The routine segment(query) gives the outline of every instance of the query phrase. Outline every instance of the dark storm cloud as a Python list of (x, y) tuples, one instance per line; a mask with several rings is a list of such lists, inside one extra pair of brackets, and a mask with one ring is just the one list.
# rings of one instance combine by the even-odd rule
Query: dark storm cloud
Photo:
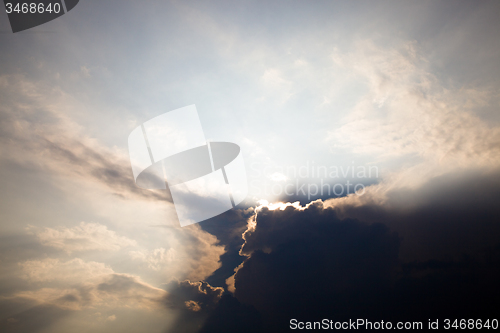
[(201, 326), (201, 332), (235, 333), (258, 332), (262, 327), (262, 320), (261, 315), (257, 312), (253, 306), (241, 304), (238, 300), (229, 294), (223, 294), (223, 289), (214, 287), (205, 282), (192, 282), (187, 280), (180, 282), (171, 282), (168, 287), (169, 291), (164, 300), (168, 308), (180, 310), (178, 319), (169, 332), (198, 332)]
[(168, 308), (178, 310), (180, 315), (177, 320), (169, 331), (182, 333), (183, 332), (196, 332), (206, 319), (208, 314), (212, 312), (219, 301), (223, 293), (223, 289), (211, 286), (205, 282), (193, 282), (186, 280), (181, 282), (175, 281), (168, 284), (167, 288), (169, 292), (164, 299), (164, 303)]
[[(205, 282), (192, 282), (188, 280), (180, 282), (171, 282), (169, 285), (169, 293), (165, 298), (165, 302), (168, 307), (181, 308), (186, 308), (192, 311), (196, 312), (213, 308), (214, 306), (219, 300), (223, 292), (222, 288), (213, 287)], [(191, 301), (197, 303), (198, 307), (192, 307), (186, 304), (187, 301), (189, 305)]]
[(226, 286), (225, 280), (234, 274), (234, 268), (240, 265), (244, 258), (239, 255), (239, 251), (244, 241), (241, 236), (246, 229), (247, 225), (246, 220), (253, 215), (253, 208), (245, 209), (232, 209), (220, 215), (207, 220), (200, 223), (201, 228), (205, 231), (217, 237), (218, 241), (218, 245), (224, 246), (224, 253), (220, 257), (221, 268), (217, 269), (210, 277), (204, 280), (213, 286), (222, 287)]
[[(283, 210), (270, 210), (264, 206), (255, 216), (255, 228), (250, 227), (244, 236), (245, 242), (241, 252), (248, 257), (235, 275), (235, 301), (247, 307), (245, 313), (249, 315), (254, 307), (262, 318), (265, 327), (254, 332), (273, 332), (288, 331), (290, 318), (306, 321), (319, 321), (326, 317), (335, 320), (347, 320), (351, 318), (392, 321), (409, 320), (427, 323), (427, 319), (462, 318), (493, 318), (498, 314), (500, 294), (498, 283), (500, 276), (500, 208), (500, 190), (498, 172), (477, 175), (444, 176), (433, 179), (419, 190), (401, 190), (389, 193), (389, 201), (382, 204), (331, 208), (318, 201), (303, 209), (291, 206)], [(226, 322), (234, 322), (234, 317), (219, 303), (201, 332), (220, 332)]]
[(264, 207), (256, 216), (257, 227), (254, 233), (249, 232), (245, 236), (247, 241), (242, 250), (243, 253), (251, 253), (250, 257), (238, 271), (235, 277), (236, 299), (245, 304), (251, 304), (261, 312), (269, 328), (279, 330), (292, 317), (316, 318), (317, 315), (339, 315), (343, 313), (351, 315), (362, 315), (373, 314), (372, 308), (381, 300), (380, 290), (386, 289), (387, 284), (393, 277), (393, 273), (398, 257), (399, 237), (382, 224), (365, 225), (352, 219), (340, 220), (332, 209), (324, 209), (321, 202), (316, 202), (303, 211), (290, 206), (283, 210), (271, 211)]
[(387, 198), (383, 204), (368, 200), (362, 205), (347, 203), (333, 206), (341, 218), (349, 217), (356, 218), (367, 223), (382, 222), (392, 230), (397, 232), (402, 240), (400, 251), (400, 257), (404, 260), (423, 260), (456, 258), (463, 253), (471, 255), (479, 252), (486, 247), (495, 247), (500, 241), (500, 209), (497, 204), (500, 200), (500, 172), (490, 170), (480, 171), (457, 172), (431, 178), (422, 186), (418, 189), (395, 189), (387, 192)]
[(241, 304), (236, 298), (228, 294), (222, 295), (222, 297), (210, 317), (208, 317), (199, 333), (234, 333), (232, 332), (244, 333), (263, 332), (263, 327), (262, 318), (259, 312), (258, 313), (253, 306)]

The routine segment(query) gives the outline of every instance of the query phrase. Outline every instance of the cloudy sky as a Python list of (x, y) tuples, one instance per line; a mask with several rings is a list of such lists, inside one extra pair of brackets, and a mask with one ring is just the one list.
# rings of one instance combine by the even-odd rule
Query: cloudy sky
[[(368, 318), (372, 320), (423, 321), (451, 318), (493, 319), (500, 311), (500, 208), (500, 3), (496, 1), (125, 1), (81, 1), (71, 12), (43, 25), (13, 34), (6, 14), (0, 15), (0, 330), (4, 332), (287, 332), (292, 317), (302, 321)], [(128, 135), (136, 127), (157, 115), (195, 103), (207, 139), (239, 143), (247, 171), (249, 192), (246, 200), (234, 209), (207, 221), (181, 228), (171, 199), (166, 191), (138, 189), (134, 181), (127, 148)]]

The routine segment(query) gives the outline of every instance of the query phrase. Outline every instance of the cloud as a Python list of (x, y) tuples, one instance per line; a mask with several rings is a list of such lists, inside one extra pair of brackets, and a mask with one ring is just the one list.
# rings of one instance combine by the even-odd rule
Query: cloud
[(166, 264), (170, 263), (174, 260), (176, 256), (175, 251), (173, 248), (167, 250), (164, 248), (158, 248), (151, 251), (142, 252), (140, 251), (130, 251), (130, 254), (133, 259), (139, 259), (146, 263), (150, 269), (158, 271)]
[(114, 272), (109, 266), (102, 263), (94, 262), (86, 262), (79, 258), (75, 258), (65, 262), (63, 262), (58, 259), (47, 258), (43, 260), (31, 260), (20, 263), (22, 269), (22, 273), (21, 277), (31, 282), (46, 282), (53, 281), (61, 283), (67, 283), (76, 284), (91, 280), (99, 279)]
[[(103, 298), (107, 305), (111, 304), (115, 304), (115, 306), (136, 307), (149, 309), (158, 308), (166, 293), (164, 290), (152, 286), (144, 282), (138, 277), (126, 274), (115, 274), (112, 275), (105, 281), (99, 284), (96, 289), (99, 297)], [(109, 299), (111, 299), (116, 302), (109, 302)]]
[(185, 305), (187, 309), (192, 311), (197, 312), (201, 310), (201, 307), (199, 303), (195, 301), (190, 300), (185, 302)]
[(32, 230), (40, 241), (42, 245), (53, 247), (64, 251), (68, 253), (93, 250), (104, 251), (116, 251), (124, 247), (137, 245), (136, 241), (122, 236), (118, 236), (114, 231), (110, 230), (104, 225), (97, 223), (89, 223), (81, 222), (80, 225), (71, 228), (65, 227), (60, 227), (56, 229), (52, 228), (45, 228), (42, 230), (38, 230), (31, 226), (28, 230)]
[(66, 177), (76, 180), (94, 183), (111, 189), (116, 195), (151, 200), (172, 200), (167, 198), (165, 192), (144, 190), (137, 187), (134, 182), (127, 153), (114, 148), (110, 149), (96, 142), (96, 140), (82, 133), (82, 128), (67, 116), (66, 108), (77, 108), (82, 107), (60, 88), (48, 88), (37, 82), (29, 80), (21, 75), (1, 75), (0, 80), (0, 97), (4, 102), (0, 107), (0, 149), (2, 160), (43, 171), (59, 177)]
[(278, 69), (272, 68), (267, 68), (261, 78), (263, 84), (266, 89), (266, 93), (271, 92), (271, 96), (276, 99), (277, 99), (279, 104), (286, 103), (293, 95), (292, 91), (293, 82), (285, 79)]
[(209, 333), (232, 332), (245, 333), (264, 332), (262, 317), (259, 312), (255, 310), (252, 306), (242, 304), (235, 298), (227, 294), (222, 296), (216, 307), (211, 314), (206, 320), (198, 333)]
[[(386, 200), (369, 200), (354, 202), (355, 196), (324, 201), (318, 200), (307, 205), (262, 203), (249, 220), (241, 252), (247, 258), (234, 274), (234, 301), (257, 310), (263, 321), (261, 332), (287, 332), (289, 319), (299, 317), (309, 321), (319, 321), (323, 319), (344, 320), (351, 318), (392, 321), (409, 320), (426, 320), (430, 318), (447, 318), (451, 316), (491, 316), (497, 311), (493, 301), (500, 293), (496, 282), (500, 277), (497, 267), (500, 262), (499, 224), (500, 212), (496, 203), (500, 198), (498, 172), (487, 173), (451, 174), (433, 178), (417, 189), (395, 189), (387, 192)], [(220, 311), (216, 308), (208, 318), (202, 332), (216, 332), (230, 319), (228, 310)]]
[(164, 280), (168, 276), (168, 280), (173, 279), (187, 279), (197, 281), (204, 280), (220, 267), (220, 258), (225, 252), (224, 246), (219, 245), (218, 239), (213, 235), (201, 229), (199, 225), (193, 225), (181, 228), (171, 228), (160, 225), (156, 227), (168, 230), (170, 233), (165, 233), (169, 246), (168, 248), (160, 247), (149, 249), (145, 246), (141, 246), (138, 250), (129, 251), (129, 255), (131, 259), (142, 264), (137, 266), (153, 271)]
[[(65, 309), (55, 306), (45, 304), (31, 307), (18, 313), (14, 313), (12, 317), (0, 320), (0, 326), (2, 332), (11, 333), (27, 333), (38, 332), (49, 329), (54, 322), (60, 320), (64, 320), (72, 314), (72, 310)], [(16, 304), (10, 301), (7, 303), (0, 298), (0, 305), (11, 307)]]
[[(496, 246), (500, 232), (500, 226), (496, 221), (500, 216), (496, 203), (500, 198), (499, 170), (476, 170), (450, 173), (445, 175), (430, 178), (422, 185), (417, 188), (409, 187), (392, 187), (388, 184), (381, 184), (368, 187), (366, 194), (362, 196), (352, 195), (342, 198), (328, 200), (324, 202), (325, 207), (333, 208), (340, 218), (355, 218), (367, 223), (382, 222), (397, 232), (404, 240), (400, 247), (401, 257), (410, 260), (428, 260), (434, 258), (442, 259), (459, 256), (463, 253), (477, 253), (486, 247)], [(470, 235), (479, 235), (476, 237), (467, 237)]]
[(380, 162), (403, 157), (407, 159), (417, 155), (420, 159), (418, 167), (432, 170), (435, 176), (457, 168), (472, 167), (499, 166), (500, 142), (500, 127), (488, 123), (482, 120), (475, 114), (476, 110), (495, 102), (497, 94), (485, 88), (464, 87), (460, 89), (446, 88), (430, 71), (428, 63), (424, 56), (419, 53), (419, 45), (415, 42), (408, 42), (392, 48), (381, 47), (370, 41), (357, 41), (353, 51), (349, 52), (334, 51), (332, 59), (337, 66), (349, 70), (361, 80), (365, 81), (368, 90), (344, 119), (341, 127), (330, 130), (329, 139), (336, 149), (347, 149), (357, 154), (373, 156)]
[(182, 331), (189, 332), (198, 330), (206, 319), (208, 315), (212, 312), (222, 297), (223, 289), (218, 287), (213, 287), (206, 282), (193, 282), (186, 280), (184, 281), (172, 281), (165, 287), (170, 291), (164, 298), (164, 303), (167, 308), (172, 309), (179, 310), (179, 316), (175, 324), (170, 328), (172, 332)]
[(65, 288), (69, 283), (66, 281), (57, 287), (49, 287), (31, 290), (17, 292), (10, 296), (4, 296), (2, 299), (16, 302), (20, 300), (27, 300), (33, 302), (34, 305), (48, 305), (74, 311), (98, 307), (108, 309), (127, 308), (153, 310), (161, 308), (161, 301), (166, 293), (164, 290), (153, 287), (141, 281), (138, 277), (125, 274), (118, 274), (114, 273), (102, 277), (100, 280), (87, 279), (80, 284), (76, 283)]
[(288, 179), (284, 174), (277, 172), (272, 173), (269, 177), (272, 181), (279, 182), (286, 181)]
[(223, 293), (223, 289), (219, 287), (213, 287), (205, 282), (192, 282), (186, 279), (185, 281), (179, 282), (174, 281), (170, 283), (168, 287), (169, 293), (165, 298), (166, 306), (177, 308), (184, 308), (196, 312), (202, 310), (206, 311), (214, 308), (214, 307), (220, 299)]
[(116, 320), (116, 316), (115, 315), (111, 315), (107, 317), (106, 320), (107, 321), (114, 321)]
[[(220, 267), (220, 256), (225, 253), (224, 246), (219, 245), (216, 237), (202, 230), (198, 224), (184, 228), (169, 228), (169, 233), (160, 233), (167, 238), (159, 243), (162, 244), (169, 243), (169, 248), (160, 247), (149, 249), (147, 244), (140, 244), (136, 241), (120, 235), (101, 224), (81, 222), (78, 226), (73, 227), (41, 228), (30, 226), (25, 229), (29, 232), (33, 232), (42, 245), (64, 251), (68, 254), (80, 253), (88, 251), (113, 252), (129, 248), (128, 255), (124, 252), (119, 252), (131, 259), (131, 263), (141, 271), (148, 269), (162, 280), (181, 279), (204, 280)], [(76, 279), (82, 270), (110, 272), (108, 267), (101, 263), (92, 262), (84, 263), (79, 257), (63, 263), (60, 259), (52, 258), (47, 258), (42, 260), (29, 260), (19, 264), (23, 269), (23, 276), (31, 281), (44, 280), (44, 273), (54, 278), (65, 276), (65, 272), (72, 273)], [(60, 271), (55, 276), (51, 271)]]
[(83, 77), (85, 78), (89, 78), (91, 77), (90, 70), (90, 69), (85, 66), (81, 66), (80, 69), (80, 71)]
[[(260, 224), (258, 229), (256, 218), (262, 210), (269, 211), (271, 215), (275, 211), (284, 211), (290, 208), (298, 211), (302, 211), (311, 207), (319, 206), (322, 207), (322, 201), (319, 200), (312, 202), (304, 207), (301, 206), (299, 202), (291, 203), (269, 203), (265, 200), (259, 201), (260, 206), (256, 207), (254, 216), (249, 217), (247, 229), (242, 236), (245, 241), (241, 248), (240, 254), (245, 255), (249, 255), (256, 250), (261, 250), (265, 252), (270, 252), (275, 244), (275, 242), (279, 243), (284, 240), (280, 238), (275, 239), (275, 236), (281, 233), (281, 229), (291, 227), (287, 224), (289, 223), (281, 225), (273, 222), (267, 223), (265, 219)], [(303, 231), (301, 230), (296, 230), (298, 236)]]
[(218, 245), (223, 246), (225, 252), (220, 257), (220, 267), (204, 280), (212, 285), (223, 286), (228, 277), (234, 274), (234, 267), (238, 266), (242, 262), (243, 258), (239, 254), (240, 249), (243, 242), (241, 235), (246, 229), (247, 225), (246, 220), (253, 215), (253, 208), (246, 209), (233, 209), (211, 219), (204, 221), (199, 224), (202, 229), (218, 238)]
[(11, 301), (28, 300), (37, 305), (48, 305), (70, 310), (79, 310), (96, 307), (115, 308), (120, 307), (130, 308), (153, 309), (161, 307), (161, 302), (166, 293), (164, 290), (156, 288), (142, 281), (139, 277), (127, 274), (120, 274), (115, 272), (108, 266), (102, 263), (94, 262), (87, 262), (78, 258), (65, 261), (48, 258), (43, 260), (32, 260), (21, 263), (22, 271), (21, 277), (31, 282), (33, 286), (41, 286), (41, 288), (16, 292), (9, 296), (3, 296), (2, 299)]
[[(157, 224), (162, 223), (176, 225), (175, 209), (164, 201), (169, 200), (165, 191), (152, 191), (139, 189), (134, 182), (127, 153), (115, 147), (109, 148), (102, 145), (95, 139), (85, 134), (83, 128), (68, 115), (86, 111), (84, 106), (59, 87), (49, 87), (20, 75), (1, 75), (0, 80), (0, 99), (6, 102), (0, 106), (0, 162), (4, 167), (38, 172), (36, 177), (50, 177), (50, 184), (67, 191), (69, 199), (79, 194), (85, 200), (84, 204), (93, 214), (108, 217), (108, 224), (121, 218), (133, 223)], [(195, 226), (191, 228), (174, 228), (162, 233), (165, 238), (151, 246), (140, 243), (140, 238), (130, 236), (131, 230), (127, 229), (127, 237), (98, 224), (83, 223), (78, 226), (37, 229), (32, 229), (42, 244), (71, 253), (86, 251), (116, 251), (129, 246), (136, 246), (132, 253), (133, 257), (145, 263), (145, 267), (157, 272), (155, 279), (164, 281), (163, 275), (169, 278), (200, 280), (209, 276), (220, 267), (219, 259), (225, 248), (217, 245), (218, 239)], [(168, 212), (167, 221), (161, 211), (161, 202), (167, 205)], [(83, 185), (86, 190), (75, 194)], [(31, 202), (38, 209), (39, 202)], [(40, 212), (45, 213), (45, 207), (40, 207)], [(73, 218), (71, 211), (66, 217)], [(164, 247), (165, 255), (160, 254)], [(109, 194), (114, 194), (110, 201)]]
[[(244, 110), (236, 113), (256, 140), (252, 155), (264, 146), (271, 163), (293, 162), (306, 156), (331, 158), (321, 143), (326, 127), (332, 132), (330, 144), (381, 161), (395, 161), (398, 166), (424, 161), (416, 167), (384, 177), (384, 184), (371, 187), (366, 196), (348, 198), (310, 206), (282, 205), (272, 211), (253, 218), (244, 239), (227, 236), (225, 244), (210, 236), (193, 242), (203, 232), (199, 229), (185, 230), (182, 235), (156, 242), (148, 234), (131, 254), (142, 276), (207, 278), (219, 265), (223, 246), (245, 244), (242, 250), (247, 259), (234, 278), (237, 293), (265, 294), (272, 303), (287, 298), (297, 300), (294, 314), (308, 305), (319, 314), (342, 316), (342, 301), (351, 306), (364, 296), (349, 291), (330, 294), (332, 302), (314, 303), (306, 289), (331, 291), (319, 271), (336, 279), (349, 272), (328, 270), (314, 250), (323, 247), (339, 257), (359, 249), (339, 240), (348, 250), (342, 251), (327, 243), (329, 229), (313, 220), (351, 227), (354, 241), (369, 229), (365, 224), (376, 222), (388, 223), (381, 235), (391, 241), (395, 225), (412, 224), (399, 229), (399, 256), (412, 253), (416, 242), (427, 251), (412, 265), (389, 265), (407, 275), (397, 283), (413, 286), (414, 294), (402, 292), (397, 300), (393, 299), (400, 290), (394, 284), (384, 296), (396, 304), (411, 304), (416, 313), (425, 300), (432, 311), (467, 312), (456, 308), (464, 303), (452, 294), (465, 295), (458, 282), (478, 281), (469, 291), (479, 291), (481, 281), (467, 271), (486, 276), (496, 276), (486, 269), (442, 258), (436, 262), (426, 260), (442, 253), (458, 254), (457, 248), (472, 240), (477, 244), (496, 236), (482, 231), (487, 216), (498, 217), (489, 200), (498, 198), (485, 181), (468, 183), (451, 191), (437, 191), (439, 180), (433, 177), (459, 167), (496, 165), (498, 138), (494, 122), (486, 124), (471, 113), (492, 101), (488, 90), (442, 88), (428, 73), (426, 59), (421, 58), (414, 43), (392, 48), (373, 47), (363, 41), (354, 52), (334, 52), (336, 63), (324, 61), (335, 45), (354, 40), (353, 36), (373, 36), (380, 34), (391, 41), (408, 35), (422, 37), (425, 46), (450, 43), (462, 46), (453, 49), (454, 56), (440, 56), (439, 63), (454, 63), (459, 58), (496, 64), (496, 36), (491, 25), (497, 10), (489, 5), (427, 6), (395, 6), (389, 3), (361, 9), (355, 6), (225, 6), (222, 12), (213, 6), (178, 4), (166, 11), (173, 20), (155, 19), (152, 7), (140, 15), (146, 26), (129, 25), (135, 33), (158, 31), (165, 37), (161, 25), (169, 21), (172, 27), (189, 26), (182, 38), (170, 38), (168, 43), (156, 43), (157, 38), (145, 39), (145, 47), (126, 52), (134, 40), (109, 34), (92, 34), (76, 42), (68, 35), (62, 50), (76, 51), (82, 44), (93, 47), (80, 49), (93, 77), (76, 81), (68, 76), (67, 65), (77, 72), (82, 69), (77, 57), (65, 55), (43, 59), (52, 50), (25, 47), (24, 58), (11, 55), (20, 44), (13, 43), (4, 69), (25, 71), (44, 80), (37, 83), (24, 77), (2, 76), (0, 90), (0, 151), (2, 168), (25, 168), (22, 176), (29, 180), (31, 170), (39, 171), (52, 186), (78, 182), (68, 200), (81, 193), (93, 198), (70, 214), (93, 214), (99, 204), (109, 211), (106, 217), (129, 228), (133, 219), (149, 222), (149, 212), (162, 210), (151, 205), (136, 215), (137, 205), (103, 203), (80, 185), (102, 187), (102, 192), (140, 201), (166, 200), (163, 193), (136, 189), (124, 150), (103, 147), (78, 125), (86, 126), (88, 131), (100, 130), (95, 124), (130, 116), (130, 129), (135, 120), (130, 110), (140, 117), (156, 112), (158, 105), (181, 103), (194, 96), (214, 110)], [(258, 331), (259, 314), (253, 307), (227, 295), (220, 298), (203, 330), (221, 333), (232, 322), (246, 323), (227, 332)], [(353, 86), (343, 73), (356, 76), (355, 80), (366, 82), (368, 93), (338, 129), (336, 117), (351, 106)], [(74, 291), (69, 279), (62, 292), (44, 297), (68, 308), (84, 299), (79, 289)], [(55, 316), (67, 310), (42, 304), (22, 318), (36, 322), (24, 331), (51, 330), (39, 320), (42, 307)], [(19, 195), (18, 202), (31, 211), (39, 205), (62, 219), (61, 201), (55, 206)], [(89, 266), (86, 270), (98, 272), (101, 268), (87, 261), (82, 264), (65, 259), (51, 265), (42, 258), (40, 263), (68, 275), (66, 267)], [(178, 304), (192, 314), (203, 313), (203, 303), (190, 299)], [(33, 282), (31, 291), (44, 289), (49, 294), (58, 279)], [(33, 56), (37, 63), (52, 66), (53, 71), (33, 71), (25, 61)], [(430, 179), (436, 183), (413, 196), (407, 185), (424, 183)], [(108, 285), (107, 292), (91, 287), (91, 295), (113, 298), (116, 292)], [(284, 302), (272, 310), (279, 314), (290, 314), (293, 303)], [(221, 234), (229, 235), (242, 224), (220, 224)], [(477, 71), (462, 59), (454, 72)], [(13, 225), (24, 225), (15, 208), (9, 210)], [(487, 21), (470, 8), (480, 7), (492, 14)], [(109, 275), (95, 283), (120, 284), (127, 278), (112, 280)], [(137, 11), (124, 5), (121, 15), (137, 18)], [(427, 288), (440, 290), (438, 301), (428, 298)], [(285, 251), (299, 242), (312, 251)], [(125, 235), (135, 239), (147, 233), (136, 228)], [(113, 54), (126, 54), (129, 61), (115, 62)], [(279, 283), (261, 279), (281, 273)], [(288, 218), (304, 235), (293, 232), (286, 222)], [(108, 66), (107, 78), (93, 69)], [(415, 22), (400, 13), (419, 13)], [(127, 133), (117, 133), (115, 139), (122, 144)], [(449, 294), (456, 303), (455, 308), (444, 301)], [(11, 257), (12, 249), (7, 248), (1, 259)], [(487, 75), (497, 78), (497, 65)], [(10, 324), (24, 323), (15, 315)], [(414, 275), (426, 275), (416, 285)], [(389, 259), (395, 251), (375, 252), (385, 254)], [(478, 22), (487, 34), (477, 33)], [(442, 12), (429, 18), (437, 6)], [(38, 250), (39, 256), (55, 247)], [(57, 81), (48, 78), (59, 71)], [(490, 300), (498, 299), (498, 294), (490, 293)], [(443, 38), (442, 27), (451, 32)], [(59, 237), (58, 242), (66, 244), (69, 240)], [(54, 83), (67, 89), (50, 88)], [(117, 312), (117, 323), (124, 317)], [(462, 116), (461, 107), (470, 114)], [(130, 214), (125, 222), (119, 217)], [(365, 282), (369, 292), (371, 279)], [(101, 26), (87, 26), (100, 31)], [(463, 239), (464, 229), (470, 237)], [(108, 24), (114, 20), (99, 20)], [(454, 52), (469, 49), (468, 53)]]

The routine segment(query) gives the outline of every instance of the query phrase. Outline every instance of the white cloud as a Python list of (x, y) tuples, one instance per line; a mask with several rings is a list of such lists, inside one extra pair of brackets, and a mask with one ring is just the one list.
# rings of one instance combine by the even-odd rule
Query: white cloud
[(270, 93), (269, 94), (268, 98), (273, 99), (277, 99), (278, 103), (284, 103), (290, 99), (293, 94), (292, 90), (293, 82), (289, 80), (287, 80), (279, 70), (275, 68), (267, 68), (264, 72), (261, 78), (263, 84), (266, 89), (266, 93)]
[(172, 248), (167, 250), (164, 248), (158, 248), (151, 251), (130, 251), (130, 256), (131, 254), (132, 259), (137, 259), (141, 260), (147, 264), (149, 268), (157, 271), (161, 269), (164, 265), (169, 263), (175, 260), (176, 255), (176, 251)]
[(31, 260), (20, 263), (22, 269), (22, 273), (21, 277), (31, 282), (53, 282), (75, 284), (91, 280), (99, 279), (106, 275), (112, 274), (113, 270), (105, 264), (92, 261), (86, 262), (78, 258), (63, 262), (58, 259), (47, 258), (43, 260)]
[[(75, 310), (100, 306), (110, 308), (122, 307), (151, 309), (161, 307), (162, 298), (166, 295), (166, 291), (154, 287), (142, 281), (139, 277), (127, 274), (117, 274), (108, 266), (102, 263), (94, 262), (87, 262), (77, 258), (65, 262), (57, 259), (48, 258), (43, 260), (34, 260), (21, 263), (22, 271), (21, 277), (32, 283), (42, 284), (40, 289), (21, 291), (3, 299), (27, 299), (39, 304), (49, 304), (63, 308)], [(54, 283), (58, 286), (53, 287)]]
[[(38, 229), (32, 226), (27, 227), (27, 230), (33, 232), (39, 240), (41, 244), (62, 250), (69, 254), (87, 251), (117, 251), (122, 249), (131, 248), (128, 252), (134, 266), (141, 269), (146, 267), (151, 270), (149, 273), (161, 280), (170, 279), (181, 279), (202, 280), (210, 275), (220, 267), (220, 257), (225, 251), (223, 246), (217, 245), (218, 241), (216, 237), (202, 230), (198, 225), (182, 228), (160, 228), (155, 234), (166, 239), (161, 243), (167, 242), (170, 246), (169, 248), (159, 247), (151, 249), (129, 238), (117, 235), (117, 233), (98, 223), (83, 223), (71, 228), (66, 227)], [(80, 259), (76, 258), (64, 263), (57, 259), (49, 259), (40, 260), (31, 260), (20, 264), (24, 269), (24, 277), (35, 281), (43, 281), (48, 279), (47, 273), (50, 277), (65, 276), (73, 273), (76, 279), (82, 270), (107, 272), (104, 265), (93, 262), (85, 263)], [(54, 276), (51, 271), (59, 272)]]
[(220, 257), (225, 251), (223, 246), (217, 245), (218, 241), (216, 237), (202, 230), (198, 224), (181, 228), (169, 229), (170, 233), (164, 233), (166, 237), (166, 241), (171, 246), (167, 249), (162, 247), (152, 249), (142, 248), (128, 252), (130, 256), (133, 260), (143, 263), (143, 266), (153, 271), (162, 279), (188, 279), (196, 281), (203, 280), (209, 276), (220, 267)]
[(279, 182), (286, 181), (288, 178), (284, 174), (277, 172), (276, 172), (272, 174), (268, 177), (273, 181), (275, 182)]
[(50, 228), (45, 228), (42, 232), (35, 229), (35, 233), (41, 244), (63, 250), (69, 253), (81, 251), (95, 250), (104, 251), (115, 251), (128, 246), (137, 246), (136, 241), (122, 236), (118, 236), (114, 231), (110, 230), (105, 226), (97, 223), (89, 223), (81, 222), (79, 226), (71, 227), (73, 228), (61, 227), (56, 229)]
[(336, 148), (347, 149), (357, 154), (375, 156), (378, 162), (414, 156), (421, 158), (427, 169), (438, 167), (437, 175), (456, 167), (490, 166), (499, 164), (498, 156), (500, 152), (500, 127), (487, 124), (476, 116), (472, 111), (485, 105), (493, 96), (488, 92), (475, 89), (446, 89), (426, 68), (427, 64), (425, 59), (419, 55), (415, 43), (407, 43), (397, 48), (385, 48), (377, 46), (371, 42), (358, 42), (354, 52), (346, 53), (335, 52), (333, 58), (339, 66), (349, 69), (367, 83), (368, 91), (344, 119), (344, 124), (330, 132), (329, 139)]

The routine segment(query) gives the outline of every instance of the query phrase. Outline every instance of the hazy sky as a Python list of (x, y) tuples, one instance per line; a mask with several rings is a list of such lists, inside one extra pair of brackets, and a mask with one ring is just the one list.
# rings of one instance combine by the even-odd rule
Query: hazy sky
[[(0, 328), (15, 332), (153, 332), (196, 331), (210, 308), (221, 296), (223, 285), (195, 284), (209, 278), (221, 265), (220, 256), (241, 247), (247, 219), (251, 222), (242, 254), (249, 256), (258, 249), (271, 250), (275, 243), (251, 223), (259, 220), (251, 208), (270, 202), (299, 200), (304, 205), (310, 201), (299, 194), (288, 196), (268, 190), (275, 185), (320, 183), (314, 176), (295, 177), (288, 172), (306, 165), (333, 167), (377, 167), (377, 175), (358, 180), (367, 186), (365, 195), (325, 200), (334, 196), (311, 194), (308, 199), (321, 198), (341, 216), (369, 221), (385, 219), (390, 226), (398, 225), (397, 218), (375, 215), (370, 211), (414, 211), (433, 204), (447, 206), (443, 198), (453, 200), (464, 179), (482, 189), (490, 176), (492, 191), (497, 194), (500, 141), (500, 22), (498, 1), (199, 1), (81, 1), (71, 12), (43, 25), (13, 35), (5, 13), (0, 19)], [(233, 214), (210, 223), (219, 223), (217, 233), (200, 224), (180, 228), (174, 210), (165, 193), (136, 188), (128, 158), (127, 137), (133, 129), (156, 115), (195, 103), (207, 138), (240, 144), (250, 184), (249, 200)], [(239, 299), (265, 311), (244, 292), (243, 281)], [(410, 250), (402, 245), (400, 255), (413, 259)], [(186, 321), (186, 313), (200, 313), (193, 322)], [(324, 177), (323, 181), (334, 184), (338, 179)], [(227, 281), (231, 291), (235, 287), (233, 277)], [(402, 229), (398, 232), (412, 234), (416, 229)], [(229, 243), (229, 235), (241, 243)]]

